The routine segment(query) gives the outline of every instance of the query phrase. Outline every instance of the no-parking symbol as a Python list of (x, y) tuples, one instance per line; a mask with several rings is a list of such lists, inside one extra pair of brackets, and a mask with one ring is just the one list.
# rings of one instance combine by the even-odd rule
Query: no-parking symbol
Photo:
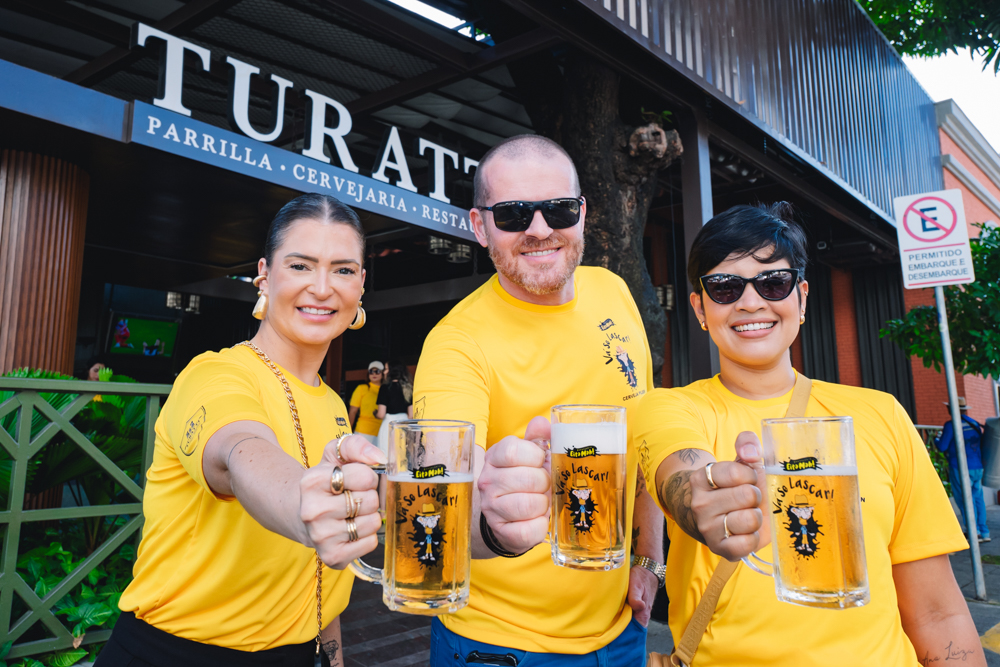
[(904, 283), (905, 288), (921, 288), (942, 285), (969, 283), (975, 281), (961, 191), (956, 189), (895, 198), (894, 204)]

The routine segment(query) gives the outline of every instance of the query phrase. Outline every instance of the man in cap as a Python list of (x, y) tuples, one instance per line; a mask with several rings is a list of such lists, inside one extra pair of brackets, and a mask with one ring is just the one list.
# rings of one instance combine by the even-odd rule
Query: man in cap
[(639, 559), (607, 572), (588, 572), (555, 566), (546, 539), (549, 522), (551, 475), (544, 443), (551, 434), (546, 416), (553, 405), (579, 403), (631, 406), (653, 386), (652, 366), (642, 320), (624, 281), (604, 268), (581, 267), (586, 206), (572, 160), (558, 144), (537, 135), (522, 135), (499, 143), (482, 158), (475, 176), (475, 206), (469, 214), (478, 242), (488, 249), (498, 274), (460, 303), (428, 334), (416, 372), (414, 399), (415, 417), (466, 420), (476, 424), (476, 442), (471, 590), (468, 607), (433, 620), (431, 665), (512, 664), (529, 656), (533, 665), (643, 665), (645, 658), (645, 629), (656, 588), (663, 585), (662, 514), (637, 478), (638, 448), (631, 442), (627, 446), (626, 513), (626, 559), (634, 554)]
[[(979, 542), (990, 542), (991, 538), (986, 520), (986, 511), (982, 483), (984, 468), (981, 452), (981, 443), (983, 428), (977, 421), (967, 415), (968, 407), (965, 397), (958, 397), (958, 406), (961, 413), (968, 470)], [(942, 432), (936, 441), (937, 448), (947, 456), (949, 467), (949, 480), (952, 494), (961, 510), (963, 531), (967, 530), (968, 522), (957, 452), (953, 423), (950, 418), (943, 426)], [(949, 402), (943, 403), (951, 409)]]

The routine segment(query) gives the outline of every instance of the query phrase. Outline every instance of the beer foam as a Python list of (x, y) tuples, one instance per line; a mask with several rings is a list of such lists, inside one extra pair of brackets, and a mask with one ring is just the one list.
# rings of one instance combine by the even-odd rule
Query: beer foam
[(857, 466), (846, 465), (832, 465), (828, 466), (820, 464), (819, 469), (807, 469), (791, 471), (784, 470), (780, 465), (772, 466), (765, 466), (765, 474), (773, 476), (793, 476), (797, 477), (801, 476), (805, 477), (822, 476), (842, 476), (857, 475)]
[(570, 450), (577, 450), (587, 447), (596, 447), (597, 454), (625, 454), (627, 450), (627, 432), (625, 424), (609, 422), (587, 424), (569, 423), (553, 423), (551, 429), (551, 448), (553, 453), (562, 454), (568, 454)]
[(455, 473), (449, 472), (444, 476), (438, 476), (431, 478), (417, 478), (414, 471), (403, 471), (387, 476), (388, 481), (395, 482), (416, 482), (432, 484), (449, 483), (471, 483), (473, 480), (473, 473)]

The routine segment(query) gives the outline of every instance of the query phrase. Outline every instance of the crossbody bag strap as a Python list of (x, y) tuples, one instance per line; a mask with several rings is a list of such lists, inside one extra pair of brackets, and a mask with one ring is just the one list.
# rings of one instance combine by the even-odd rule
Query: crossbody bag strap
[[(739, 567), (740, 561), (733, 563), (723, 559), (717, 566), (709, 582), (708, 586), (680, 640), (670, 658), (670, 664), (678, 667), (691, 664), (710, 621), (726, 584)], [(811, 391), (812, 381), (798, 372), (785, 418), (793, 418), (804, 417)]]

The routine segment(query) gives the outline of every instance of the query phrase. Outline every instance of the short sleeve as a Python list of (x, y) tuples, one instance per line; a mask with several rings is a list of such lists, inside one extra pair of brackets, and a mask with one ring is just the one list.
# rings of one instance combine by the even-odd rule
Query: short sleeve
[(367, 391), (367, 385), (363, 383), (363, 384), (357, 386), (352, 395), (349, 405), (352, 407), (356, 407), (360, 408), (364, 397)]
[(209, 493), (213, 493), (205, 480), (202, 465), (205, 444), (222, 427), (238, 421), (255, 421), (268, 424), (269, 418), (260, 401), (258, 384), (252, 373), (239, 364), (218, 359), (202, 361), (190, 367), (178, 377), (164, 410), (162, 428), (166, 439), (172, 446), (181, 464), (189, 475)]
[(895, 512), (893, 533), (888, 547), (892, 564), (904, 563), (963, 550), (968, 548), (957, 519), (936, 471), (923, 443), (908, 416), (898, 402), (894, 401), (893, 425), (899, 463), (898, 471), (893, 490)]
[(651, 391), (644, 396), (629, 417), (633, 440), (639, 448), (640, 462), (649, 493), (660, 503), (656, 489), (656, 472), (664, 460), (672, 454), (683, 449), (699, 449), (707, 451), (714, 456), (710, 435), (696, 405), (679, 390), (659, 388)]
[(478, 344), (466, 333), (452, 326), (439, 324), (426, 338), (415, 374), (413, 397), (414, 417), (418, 419), (452, 419), (472, 422), (475, 426), (476, 445), (486, 448), (490, 407), (489, 373), (487, 360)]

